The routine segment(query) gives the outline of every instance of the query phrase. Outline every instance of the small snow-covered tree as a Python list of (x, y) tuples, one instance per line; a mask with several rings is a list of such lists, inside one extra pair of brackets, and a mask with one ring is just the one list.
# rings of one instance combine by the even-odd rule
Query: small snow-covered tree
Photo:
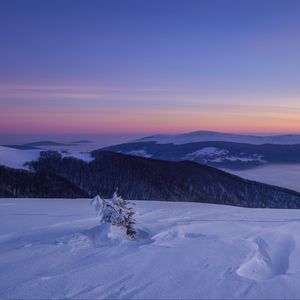
[(99, 217), (100, 221), (101, 224), (106, 223), (112, 223), (111, 221), (113, 218), (113, 216), (111, 215), (115, 214), (115, 211), (113, 207), (109, 202), (108, 200), (101, 198), (98, 194), (97, 196), (93, 198), (90, 204), (93, 206), (96, 212), (96, 215)]
[(125, 231), (126, 235), (130, 237), (131, 239), (135, 239), (137, 233), (134, 227), (135, 222), (134, 217), (134, 211), (131, 203), (128, 201), (117, 195), (116, 191), (111, 199), (103, 199), (98, 195), (92, 199), (91, 204), (95, 209), (96, 213), (100, 218), (100, 222), (101, 224), (105, 223), (109, 223), (113, 225), (122, 227)]
[(134, 213), (133, 204), (129, 201), (124, 199), (115, 192), (112, 197), (112, 201), (117, 207), (119, 211), (119, 213), (121, 217), (119, 221), (120, 221), (120, 225), (123, 226), (126, 231), (126, 234), (131, 238), (135, 239), (136, 237), (137, 232), (134, 228), (135, 221), (134, 217)]

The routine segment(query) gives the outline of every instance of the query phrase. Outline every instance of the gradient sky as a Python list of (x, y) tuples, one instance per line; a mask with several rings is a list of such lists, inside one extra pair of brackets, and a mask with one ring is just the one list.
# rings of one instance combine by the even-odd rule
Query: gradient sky
[(266, 132), (300, 132), (300, 1), (230, 0), (189, 1), (163, 0), (109, 0), (105, 1), (47, 0), (0, 0), (0, 134), (105, 133), (133, 133), (180, 132), (200, 130), (210, 130), (259, 133)]

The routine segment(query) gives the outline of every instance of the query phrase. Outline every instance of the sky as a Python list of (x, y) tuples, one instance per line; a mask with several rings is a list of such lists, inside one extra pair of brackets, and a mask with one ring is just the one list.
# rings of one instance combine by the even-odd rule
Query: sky
[(176, 133), (201, 130), (254, 133), (300, 133), (300, 1), (296, 0), (195, 0), (96, 0), (67, 0), (0, 0), (0, 134), (6, 135), (15, 134), (133, 134)]

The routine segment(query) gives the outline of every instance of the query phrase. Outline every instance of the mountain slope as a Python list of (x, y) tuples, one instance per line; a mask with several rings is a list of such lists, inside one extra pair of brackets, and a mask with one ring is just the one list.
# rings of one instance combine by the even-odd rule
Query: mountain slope
[(65, 179), (58, 176), (52, 173), (46, 172), (36, 172), (34, 173), (23, 170), (9, 168), (0, 166), (0, 197), (22, 197), (26, 198), (31, 197), (38, 197), (61, 198), (67, 197), (74, 198), (83, 198), (88, 196), (88, 194), (81, 190), (73, 184)]
[(300, 208), (300, 194), (289, 190), (242, 179), (238, 177), (216, 169), (189, 161), (173, 162), (149, 159), (125, 155), (111, 152), (99, 151), (93, 153), (95, 159), (89, 163), (70, 157), (63, 158), (58, 152), (42, 152), (39, 161), (31, 162), (31, 168), (37, 172), (54, 174), (67, 180), (91, 196), (98, 194), (104, 197), (110, 196), (117, 187), (123, 198), (139, 200), (153, 200), (188, 201), (222, 204), (251, 207), (298, 208)]
[(183, 144), (176, 145), (172, 144), (159, 144), (155, 142), (143, 142), (129, 143), (107, 147), (101, 150), (113, 151), (138, 156), (149, 157), (157, 159), (169, 160), (173, 161), (190, 160), (215, 167), (233, 169), (244, 169), (270, 163), (300, 163), (300, 145), (280, 145), (268, 144), (258, 145), (217, 141), (215, 142), (203, 142)]

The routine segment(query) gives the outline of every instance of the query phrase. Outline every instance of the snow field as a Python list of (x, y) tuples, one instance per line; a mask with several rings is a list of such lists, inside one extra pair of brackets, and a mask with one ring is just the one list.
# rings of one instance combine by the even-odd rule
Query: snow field
[(100, 226), (88, 199), (0, 199), (0, 298), (106, 298), (167, 299), (215, 298), (300, 298), (300, 280), (300, 210), (252, 209), (207, 204), (140, 201), (136, 201), (136, 211), (137, 228), (140, 238), (136, 241), (127, 240), (118, 228), (113, 229), (106, 225)]

